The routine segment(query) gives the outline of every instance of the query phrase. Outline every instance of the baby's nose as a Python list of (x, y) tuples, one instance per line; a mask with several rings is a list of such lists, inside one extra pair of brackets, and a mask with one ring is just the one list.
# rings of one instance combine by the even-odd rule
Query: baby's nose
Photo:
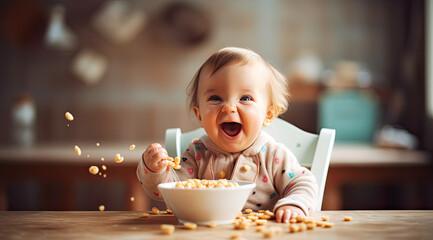
[(235, 113), (237, 110), (237, 108), (235, 104), (233, 103), (227, 103), (223, 106), (222, 111), (222, 112), (233, 113)]

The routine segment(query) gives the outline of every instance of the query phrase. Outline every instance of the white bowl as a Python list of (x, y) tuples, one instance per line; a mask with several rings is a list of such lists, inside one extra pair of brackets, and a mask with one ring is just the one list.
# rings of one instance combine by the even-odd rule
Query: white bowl
[(159, 184), (158, 188), (161, 193), (168, 208), (173, 211), (174, 215), (177, 217), (180, 223), (191, 222), (201, 225), (207, 225), (213, 222), (219, 225), (232, 223), (237, 215), (242, 209), (246, 203), (252, 191), (256, 185), (254, 182), (244, 181), (228, 181), (231, 182), (238, 182), (240, 186), (224, 188), (210, 188), (202, 189), (198, 188), (188, 189), (183, 189), (175, 188), (176, 182), (164, 183)]

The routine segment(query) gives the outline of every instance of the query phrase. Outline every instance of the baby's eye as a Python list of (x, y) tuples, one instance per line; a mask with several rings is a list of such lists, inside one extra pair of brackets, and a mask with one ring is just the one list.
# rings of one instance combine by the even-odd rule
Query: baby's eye
[(209, 97), (208, 101), (221, 101), (221, 98), (219, 96), (213, 95), (210, 97)]
[(244, 96), (239, 99), (242, 101), (251, 101), (252, 99), (252, 97), (250, 96)]

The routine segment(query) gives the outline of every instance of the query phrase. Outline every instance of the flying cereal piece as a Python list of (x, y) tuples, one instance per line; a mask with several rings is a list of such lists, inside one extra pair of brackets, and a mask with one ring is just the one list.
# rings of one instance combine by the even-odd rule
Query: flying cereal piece
[(81, 150), (76, 144), (75, 147), (74, 146), (76, 154), (79, 156), (81, 155)]
[(347, 217), (344, 217), (344, 221), (351, 221), (352, 219), (353, 218), (349, 216), (345, 216)]
[(105, 206), (103, 205), (101, 205), (97, 208), (99, 208), (99, 211), (104, 211), (105, 210)]
[(223, 171), (220, 171), (219, 174), (218, 173), (220, 179), (223, 179), (226, 175), (227, 174)]
[(129, 148), (131, 151), (135, 149), (136, 146), (133, 144), (132, 145), (131, 144)]
[(66, 112), (65, 114), (65, 118), (70, 121), (74, 120), (74, 119), (73, 115), (69, 112)]
[(90, 166), (89, 168), (89, 172), (94, 175), (98, 174), (99, 170), (100, 169), (96, 166)]
[(103, 165), (101, 166), (102, 170), (105, 170), (103, 171), (107, 170), (107, 167), (105, 165)]
[(117, 153), (115, 158), (115, 162), (118, 163), (122, 163), (124, 161), (124, 157), (122, 156), (118, 153)]
[(99, 147), (100, 145), (99, 141), (98, 143), (97, 141), (96, 146)]
[(130, 197), (130, 201), (133, 202), (135, 201), (135, 198), (134, 197)]
[(107, 174), (103, 174), (103, 178), (106, 178), (107, 176)]
[(189, 222), (185, 222), (187, 223), (184, 223), (184, 227), (189, 230), (195, 230), (197, 228), (197, 224)]
[(105, 160), (104, 157), (101, 157), (101, 161), (104, 161)]
[(173, 234), (173, 233), (175, 230), (175, 226), (170, 224), (162, 224), (160, 227), (160, 228), (163, 233), (164, 234), (169, 235)]

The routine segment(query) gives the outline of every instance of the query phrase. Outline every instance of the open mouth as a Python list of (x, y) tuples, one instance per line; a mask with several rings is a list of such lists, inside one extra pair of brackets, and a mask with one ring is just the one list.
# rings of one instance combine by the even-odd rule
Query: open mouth
[(233, 137), (239, 134), (241, 130), (242, 125), (240, 123), (232, 122), (224, 122), (226, 123), (222, 123), (221, 126), (222, 130), (229, 136)]

